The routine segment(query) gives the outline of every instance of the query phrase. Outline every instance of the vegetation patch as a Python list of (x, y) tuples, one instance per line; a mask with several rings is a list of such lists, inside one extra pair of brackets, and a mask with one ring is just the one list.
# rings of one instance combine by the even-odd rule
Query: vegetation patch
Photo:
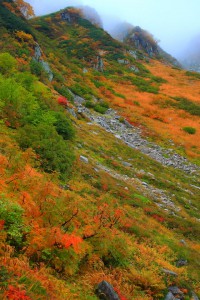
[(173, 104), (172, 105), (177, 108), (182, 109), (188, 112), (192, 115), (200, 116), (200, 105), (193, 102), (186, 98), (182, 97), (174, 97), (172, 98), (178, 102)]
[(196, 133), (196, 129), (192, 127), (184, 127), (183, 130), (188, 133), (191, 134), (195, 134)]

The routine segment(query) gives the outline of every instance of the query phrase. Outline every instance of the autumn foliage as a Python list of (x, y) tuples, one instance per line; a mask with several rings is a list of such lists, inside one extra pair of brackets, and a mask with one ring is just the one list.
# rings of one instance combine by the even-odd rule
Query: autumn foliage
[[(154, 60), (144, 64), (144, 60), (134, 59), (121, 43), (114, 40), (105, 32), (85, 19), (76, 9), (70, 8), (69, 12), (73, 18), (71, 23), (61, 19), (60, 13), (33, 19), (28, 21), (21, 19), (33, 29), (34, 35), (19, 26), (14, 28), (9, 24), (3, 28), (1, 23), (0, 50), (0, 98), (0, 273), (1, 279), (0, 298), (18, 300), (81, 300), (96, 299), (95, 286), (104, 279), (113, 285), (121, 300), (159, 300), (165, 297), (167, 285), (178, 285), (188, 297), (192, 290), (200, 292), (198, 263), (200, 250), (198, 213), (199, 209), (198, 176), (164, 166), (147, 156), (123, 143), (112, 134), (91, 122), (73, 103), (74, 94), (86, 100), (84, 105), (99, 118), (99, 113), (113, 121), (108, 107), (118, 110), (119, 120), (124, 125), (128, 120), (142, 136), (167, 147), (172, 141), (175, 150), (185, 155), (189, 152), (198, 162), (199, 132), (198, 128), (192, 137), (181, 128), (190, 127), (199, 128), (199, 115), (191, 115), (189, 109), (199, 106), (199, 80), (186, 77), (184, 70), (178, 70)], [(44, 61), (48, 63), (55, 78), (50, 82), (41, 62), (33, 59), (36, 42), (41, 46)], [(21, 0), (14, 2), (28, 20), (33, 13), (30, 5)], [(96, 65), (101, 55), (105, 70), (99, 70)], [(188, 265), (179, 267), (176, 262), (181, 259), (188, 260)], [(165, 275), (163, 268), (177, 273), (177, 277)], [(77, 118), (71, 117), (68, 110), (72, 106)], [(88, 157), (88, 164), (80, 160), (80, 155)], [(118, 59), (128, 60), (130, 64), (120, 64)], [(139, 68), (136, 74), (130, 66)], [(126, 167), (126, 161), (130, 161), (132, 167)], [(14, 6), (7, 3), (10, 12)], [(171, 198), (174, 206), (165, 199)]]

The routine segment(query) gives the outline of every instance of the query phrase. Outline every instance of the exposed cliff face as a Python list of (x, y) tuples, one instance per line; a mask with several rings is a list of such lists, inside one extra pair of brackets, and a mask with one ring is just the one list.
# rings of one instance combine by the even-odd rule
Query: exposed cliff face
[(138, 26), (135, 26), (129, 35), (126, 37), (124, 41), (129, 44), (135, 46), (138, 50), (142, 50), (144, 51), (151, 57), (155, 56), (159, 54), (158, 47), (157, 43), (151, 34), (146, 31), (142, 29)]

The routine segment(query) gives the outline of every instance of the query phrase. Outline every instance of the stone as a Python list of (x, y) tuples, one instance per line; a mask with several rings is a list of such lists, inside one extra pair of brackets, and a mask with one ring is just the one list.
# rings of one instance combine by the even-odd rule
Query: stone
[(88, 73), (88, 70), (85, 68), (83, 68), (83, 72), (84, 74)]
[(180, 240), (180, 243), (186, 246), (186, 243), (184, 239)]
[(126, 59), (118, 59), (118, 63), (127, 65), (128, 63), (129, 65), (129, 61)]
[(170, 291), (166, 296), (164, 300), (176, 300), (176, 299), (172, 293)]
[(75, 104), (83, 104), (85, 101), (85, 99), (77, 95), (74, 95), (74, 100)]
[(94, 68), (96, 71), (103, 72), (104, 70), (104, 64), (103, 59), (99, 56), (97, 56), (96, 59), (96, 63), (94, 64)]
[(42, 52), (40, 47), (39, 44), (36, 44), (35, 48), (34, 59), (41, 64), (41, 65), (43, 69), (48, 75), (49, 80), (50, 82), (52, 81), (54, 76), (48, 63), (43, 60), (42, 57)]
[(76, 112), (75, 112), (74, 108), (67, 108), (68, 112), (74, 117), (77, 118)]
[(89, 163), (89, 161), (87, 157), (81, 155), (80, 158), (81, 161), (85, 163)]
[(120, 300), (119, 296), (118, 295), (114, 290), (112, 286), (113, 285), (111, 285), (107, 282), (106, 281), (102, 281), (97, 287), (96, 291), (95, 291), (97, 296), (98, 296), (99, 299), (104, 300)]
[(70, 23), (71, 21), (71, 17), (69, 13), (70, 12), (62, 12), (61, 15), (61, 19), (66, 21)]
[(163, 268), (162, 270), (165, 274), (174, 276), (178, 276), (178, 274), (170, 270), (166, 269)]
[(199, 298), (193, 290), (192, 292), (192, 299), (190, 300), (199, 300)]
[(41, 49), (39, 45), (40, 44), (36, 44), (35, 49), (34, 58), (39, 62), (40, 59), (42, 55)]
[(168, 287), (169, 292), (171, 292), (175, 297), (176, 298), (180, 299), (184, 299), (184, 293), (176, 286), (172, 286)]
[(139, 70), (136, 66), (132, 65), (130, 66), (130, 70), (134, 72), (135, 73), (139, 73)]
[(132, 50), (128, 50), (130, 51), (128, 52), (133, 58), (137, 59), (137, 52)]
[(43, 60), (41, 60), (41, 64), (44, 70), (48, 75), (49, 81), (51, 82), (52, 81), (54, 76), (48, 63)]
[(124, 161), (122, 161), (122, 165), (124, 165), (126, 167), (132, 167), (132, 164)]
[(181, 259), (180, 259), (176, 262), (176, 266), (179, 267), (186, 266), (188, 264), (187, 260)]

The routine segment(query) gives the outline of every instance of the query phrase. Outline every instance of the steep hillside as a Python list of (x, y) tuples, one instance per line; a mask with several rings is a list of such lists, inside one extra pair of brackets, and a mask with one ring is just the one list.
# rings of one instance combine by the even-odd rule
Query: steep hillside
[(200, 203), (199, 158), (200, 154), (199, 111), (199, 79), (196, 73), (189, 73), (164, 63), (163, 59), (151, 58), (141, 49), (115, 40), (102, 29), (84, 18), (80, 10), (69, 8), (56, 13), (27, 21), (19, 12), (11, 9), (12, 1), (6, 1), (9, 5), (0, 3), (0, 214), (0, 262), (1, 287), (0, 294), (1, 299), (47, 300), (72, 299), (88, 300), (107, 299), (135, 300), (174, 299), (196, 300), (200, 294), (200, 240)]

